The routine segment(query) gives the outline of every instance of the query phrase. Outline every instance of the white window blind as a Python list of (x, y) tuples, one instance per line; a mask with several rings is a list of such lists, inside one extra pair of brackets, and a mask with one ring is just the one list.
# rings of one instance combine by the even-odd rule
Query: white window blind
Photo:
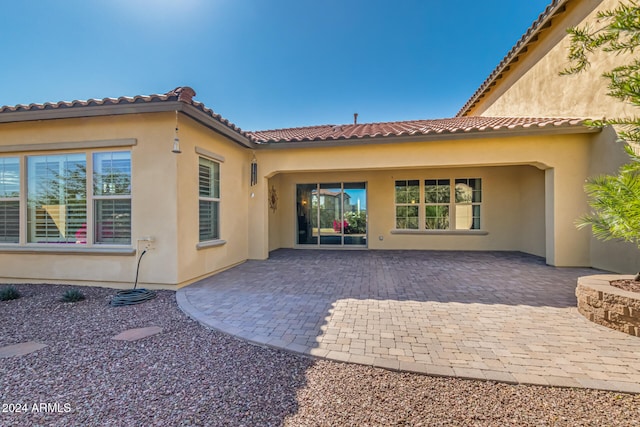
[(130, 152), (119, 152), (95, 153), (93, 157), (94, 177), (93, 181), (94, 215), (94, 241), (98, 244), (130, 244), (131, 240), (131, 163)]
[(19, 158), (14, 157), (8, 158), (0, 158), (0, 243), (19, 243), (19, 222), (20, 190), (20, 167)]
[(27, 241), (31, 243), (87, 243), (81, 239), (82, 229), (86, 230), (87, 212), (86, 181), (86, 155), (82, 153), (61, 155), (33, 156), (27, 158), (28, 172), (28, 201), (27, 205), (28, 219)]
[[(122, 245), (131, 243), (131, 153), (127, 151), (112, 152), (78, 153), (69, 154), (34, 156), (27, 156), (27, 243), (82, 244), (115, 244)], [(91, 160), (92, 176), (87, 176), (87, 159)], [(87, 198), (87, 188), (92, 189), (92, 193)], [(89, 218), (93, 218), (93, 224), (88, 224)], [(88, 236), (89, 229), (93, 229), (92, 235)]]
[(220, 164), (206, 158), (200, 157), (199, 160), (199, 242), (220, 239), (219, 221), (220, 201)]

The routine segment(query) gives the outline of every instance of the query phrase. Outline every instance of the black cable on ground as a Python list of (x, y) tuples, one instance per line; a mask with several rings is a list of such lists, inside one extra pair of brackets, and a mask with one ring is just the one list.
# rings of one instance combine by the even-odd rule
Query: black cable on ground
[(138, 260), (134, 285), (134, 288), (130, 290), (124, 290), (118, 291), (116, 295), (111, 299), (110, 306), (124, 306), (138, 304), (152, 299), (157, 296), (156, 292), (148, 289), (136, 289), (137, 287), (138, 278), (140, 265), (140, 261), (147, 251), (145, 249), (141, 254)]

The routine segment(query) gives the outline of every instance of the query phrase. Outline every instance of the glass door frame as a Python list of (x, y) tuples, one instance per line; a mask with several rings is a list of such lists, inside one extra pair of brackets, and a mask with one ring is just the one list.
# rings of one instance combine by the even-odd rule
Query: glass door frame
[[(294, 238), (294, 247), (300, 249), (315, 249), (319, 248), (330, 249), (362, 249), (368, 247), (368, 234), (369, 230), (368, 217), (368, 183), (365, 181), (336, 181), (332, 182), (326, 182), (296, 183), (295, 200), (294, 206), (296, 213), (299, 211), (298, 186), (303, 185), (309, 186), (314, 185), (315, 189), (317, 200), (315, 211), (315, 222), (317, 225), (317, 241), (312, 243), (299, 243), (300, 232), (299, 223), (300, 217), (296, 214), (294, 224), (295, 229)], [(365, 244), (345, 244), (345, 236), (350, 236), (345, 231), (344, 223), (345, 219), (345, 204), (344, 202), (345, 186), (351, 184), (362, 184), (365, 192), (365, 232), (363, 238)], [(341, 218), (340, 231), (340, 244), (332, 244), (322, 243), (321, 220), (320, 215), (321, 211), (320, 206), (320, 187), (324, 185), (333, 185), (340, 184), (340, 205)], [(313, 194), (309, 200), (310, 210), (313, 205), (312, 200)], [(313, 236), (313, 227), (311, 227), (311, 236)], [(313, 213), (310, 212), (310, 220)]]

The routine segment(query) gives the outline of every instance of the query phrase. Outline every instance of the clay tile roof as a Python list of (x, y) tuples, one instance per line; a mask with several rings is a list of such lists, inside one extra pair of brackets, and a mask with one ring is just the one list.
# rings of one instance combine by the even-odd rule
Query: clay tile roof
[(0, 114), (5, 113), (23, 111), (32, 111), (58, 109), (85, 107), (108, 105), (116, 105), (138, 103), (146, 103), (163, 101), (178, 100), (178, 95), (172, 92), (165, 94), (157, 94), (144, 96), (109, 98), (66, 101), (62, 101), (55, 103), (48, 102), (43, 104), (37, 104), (33, 103), (28, 105), (21, 104), (14, 106), (4, 106), (0, 107)]
[(399, 137), (406, 136), (422, 136), (444, 134), (463, 134), (467, 133), (534, 128), (583, 126), (584, 121), (580, 119), (558, 118), (538, 118), (492, 117), (472, 116), (430, 120), (420, 120), (393, 122), (337, 125), (326, 125), (261, 131), (247, 132), (253, 141), (259, 143), (282, 143), (314, 141), (320, 142), (369, 138)]
[(492, 86), (501, 78), (503, 73), (509, 70), (511, 65), (518, 60), (519, 55), (526, 54), (529, 44), (537, 41), (539, 33), (551, 25), (553, 17), (564, 12), (566, 3), (570, 0), (554, 0), (545, 9), (528, 29), (516, 44), (511, 49), (476, 91), (469, 99), (456, 115), (458, 117), (466, 115), (470, 110), (486, 92), (490, 91)]
[[(197, 110), (195, 114), (202, 114), (220, 124), (230, 132), (256, 144), (303, 142), (324, 142), (346, 140), (352, 141), (375, 138), (431, 136), (533, 128), (582, 126), (583, 121), (579, 119), (539, 118), (499, 118), (478, 116), (431, 120), (422, 120), (376, 123), (326, 125), (248, 132), (244, 131), (198, 101), (194, 101), (195, 91), (188, 87), (179, 87), (164, 94), (142, 95), (127, 97), (64, 101), (53, 103), (7, 106), (0, 107), (0, 122), (3, 114), (7, 114), (7, 121), (15, 120), (14, 113), (22, 115), (44, 110), (61, 111), (80, 111), (80, 115), (73, 115), (73, 117), (82, 116), (84, 109), (107, 107), (99, 112), (106, 115), (116, 113), (109, 106), (138, 105), (167, 102), (181, 102)], [(38, 114), (34, 114), (33, 120), (38, 120)], [(54, 118), (65, 117), (63, 116), (54, 115)], [(188, 114), (194, 114), (193, 110)]]
[(33, 104), (25, 105), (21, 104), (14, 106), (0, 106), (0, 113), (32, 112), (44, 110), (57, 110), (89, 108), (103, 106), (118, 106), (134, 104), (144, 104), (176, 101), (191, 105), (205, 114), (246, 138), (250, 138), (248, 134), (234, 124), (229, 121), (205, 106), (201, 103), (193, 100), (193, 98), (196, 94), (192, 88), (185, 86), (183, 87), (178, 87), (164, 94), (140, 95), (131, 97), (125, 96), (114, 98), (90, 99), (84, 100), (62, 101), (55, 103)]

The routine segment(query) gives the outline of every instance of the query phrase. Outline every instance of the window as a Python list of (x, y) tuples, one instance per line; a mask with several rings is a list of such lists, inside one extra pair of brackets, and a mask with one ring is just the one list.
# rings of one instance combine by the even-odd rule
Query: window
[(396, 220), (396, 229), (418, 229), (419, 223), (420, 186), (419, 180), (395, 181), (395, 198)]
[(450, 179), (442, 179), (440, 180), (425, 180), (425, 187), (424, 191), (425, 197), (425, 229), (449, 229), (450, 219), (449, 221), (450, 205)]
[(95, 223), (94, 232), (96, 244), (131, 244), (131, 161), (129, 152), (108, 152), (106, 153), (95, 153), (93, 157), (94, 172), (93, 189)]
[[(130, 151), (122, 152), (101, 152), (90, 155), (82, 153), (36, 156), (27, 156), (27, 243), (88, 244), (131, 244), (131, 207), (130, 184), (131, 178)], [(93, 176), (87, 176), (87, 158), (92, 159)], [(92, 188), (92, 191), (87, 198), (87, 188)], [(93, 218), (92, 224), (88, 225), (89, 218)]]
[[(461, 178), (453, 180), (455, 185), (451, 185), (451, 179), (428, 179), (421, 182), (417, 180), (411, 180), (395, 181), (395, 189), (396, 229), (417, 230), (480, 230), (481, 195), (482, 189), (480, 178)], [(424, 195), (422, 203), (420, 196)]]
[(86, 234), (87, 210), (86, 185), (86, 156), (83, 152), (79, 154), (69, 154), (27, 157), (28, 174), (27, 178), (28, 186), (27, 220), (28, 226), (27, 241), (31, 243), (86, 243), (86, 237), (79, 241), (81, 233)]
[(199, 242), (220, 239), (219, 223), (220, 199), (220, 164), (206, 158), (200, 157), (199, 160)]
[(0, 158), (0, 243), (19, 243), (19, 238), (20, 175), (20, 169), (19, 158)]
[(455, 179), (455, 202), (456, 220), (455, 229), (480, 229), (480, 214), (481, 192), (481, 179)]

